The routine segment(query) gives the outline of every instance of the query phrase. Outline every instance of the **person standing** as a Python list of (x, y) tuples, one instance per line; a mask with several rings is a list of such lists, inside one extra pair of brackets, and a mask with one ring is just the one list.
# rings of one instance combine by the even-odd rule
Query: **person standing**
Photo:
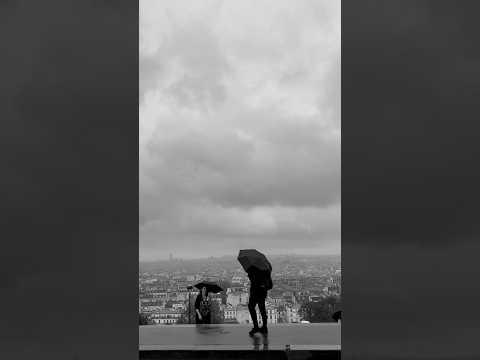
[(208, 293), (206, 287), (202, 287), (199, 293), (196, 298), (195, 302), (196, 324), (211, 324), (211, 305), (208, 297)]
[[(267, 293), (272, 287), (272, 283), (269, 271), (262, 271), (252, 266), (247, 272), (250, 282), (250, 295), (248, 305), (249, 312), (252, 319), (253, 328), (249, 333), (250, 337), (259, 332), (264, 334), (268, 334), (267, 319), (268, 319), (265, 304)], [(262, 327), (259, 328), (256, 310), (256, 305), (258, 305), (262, 320)]]
[[(237, 259), (247, 273), (250, 280), (250, 295), (248, 307), (253, 324), (253, 329), (248, 333), (252, 337), (256, 332), (260, 332), (264, 334), (268, 334), (267, 321), (268, 318), (265, 306), (265, 302), (268, 290), (272, 290), (273, 284), (271, 277), (272, 266), (264, 254), (255, 249), (243, 249), (239, 251)], [(262, 320), (262, 328), (259, 328), (256, 310), (258, 304)]]

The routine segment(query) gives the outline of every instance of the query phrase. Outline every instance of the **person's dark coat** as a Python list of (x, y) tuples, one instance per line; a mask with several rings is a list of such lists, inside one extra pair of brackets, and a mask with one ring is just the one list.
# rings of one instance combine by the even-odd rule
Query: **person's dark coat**
[[(203, 300), (201, 294), (200, 294), (196, 296), (195, 305), (195, 313), (196, 323), (199, 324), (210, 324), (211, 322), (211, 305), (207, 295)], [(200, 314), (201, 314), (202, 318), (200, 319), (196, 310), (199, 310)]]
[(271, 277), (270, 272), (266, 271), (262, 271), (255, 268), (253, 268), (248, 271), (248, 276), (250, 280), (252, 290), (271, 290), (273, 286), (273, 283)]

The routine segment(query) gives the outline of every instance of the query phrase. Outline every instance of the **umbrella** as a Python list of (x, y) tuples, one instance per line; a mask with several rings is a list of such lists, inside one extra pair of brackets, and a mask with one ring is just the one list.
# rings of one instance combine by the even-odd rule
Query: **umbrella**
[(196, 288), (200, 290), (201, 289), (204, 287), (206, 287), (207, 292), (216, 293), (223, 291), (223, 288), (222, 288), (217, 284), (215, 282), (203, 281), (195, 285)]
[(239, 251), (238, 260), (244, 269), (247, 272), (253, 268), (257, 270), (270, 272), (272, 271), (272, 267), (270, 263), (264, 254), (255, 249), (245, 249)]

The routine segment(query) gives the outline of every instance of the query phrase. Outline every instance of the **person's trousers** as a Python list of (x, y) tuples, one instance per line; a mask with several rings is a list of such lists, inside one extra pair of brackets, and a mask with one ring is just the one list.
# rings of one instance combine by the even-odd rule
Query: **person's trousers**
[(262, 289), (251, 289), (248, 307), (252, 320), (254, 327), (257, 328), (258, 326), (258, 322), (256, 310), (256, 305), (258, 305), (262, 319), (263, 326), (267, 327), (267, 315), (265, 306), (265, 302), (267, 295), (267, 291)]

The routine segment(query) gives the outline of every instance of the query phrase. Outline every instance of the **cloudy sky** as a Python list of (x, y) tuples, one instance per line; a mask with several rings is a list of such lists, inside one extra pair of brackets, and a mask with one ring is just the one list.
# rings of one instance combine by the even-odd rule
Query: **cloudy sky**
[(269, 253), (300, 253), (331, 254), (340, 252), (340, 142), (340, 1), (278, 0), (266, 1), (206, 0), (174, 1), (140, 0), (140, 122), (139, 126), (140, 226), (140, 260), (166, 259), (170, 254), (184, 258), (237, 253), (240, 248), (254, 247)]

